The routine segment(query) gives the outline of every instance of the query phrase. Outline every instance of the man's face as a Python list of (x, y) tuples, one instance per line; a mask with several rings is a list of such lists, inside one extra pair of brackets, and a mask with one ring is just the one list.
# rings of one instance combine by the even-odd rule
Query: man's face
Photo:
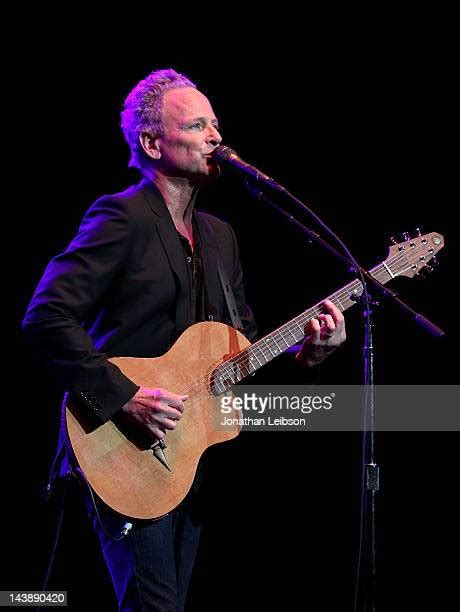
[(216, 163), (211, 159), (210, 154), (222, 140), (218, 130), (218, 122), (208, 99), (200, 92), (193, 88), (179, 88), (168, 91), (163, 98), (163, 117), (165, 129), (165, 135), (157, 139), (158, 145), (161, 155), (157, 169), (168, 176), (185, 176), (195, 182), (200, 182), (207, 178), (219, 176), (219, 169)]

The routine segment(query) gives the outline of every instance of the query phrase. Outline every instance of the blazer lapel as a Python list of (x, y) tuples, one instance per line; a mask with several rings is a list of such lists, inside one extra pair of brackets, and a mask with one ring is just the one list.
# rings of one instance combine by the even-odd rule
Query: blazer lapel
[(176, 304), (176, 326), (178, 335), (191, 324), (189, 275), (187, 271), (183, 248), (180, 241), (176, 228), (162, 195), (152, 182), (145, 178), (141, 183), (140, 186), (145, 195), (149, 205), (155, 215), (159, 238), (167, 255), (168, 260), (176, 278), (178, 293), (178, 298)]

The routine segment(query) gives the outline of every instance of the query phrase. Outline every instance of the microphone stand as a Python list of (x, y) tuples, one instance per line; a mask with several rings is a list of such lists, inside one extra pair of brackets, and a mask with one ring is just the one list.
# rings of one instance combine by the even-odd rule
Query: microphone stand
[[(255, 176), (256, 183), (245, 182), (246, 189), (252, 197), (269, 205), (307, 235), (309, 244), (314, 243), (346, 263), (348, 268), (355, 271), (363, 286), (363, 293), (358, 300), (362, 304), (365, 329), (365, 335), (363, 351), (365, 396), (364, 407), (362, 486), (360, 538), (354, 601), (354, 609), (358, 611), (358, 603), (361, 572), (361, 552), (363, 536), (365, 531), (367, 575), (362, 603), (362, 610), (374, 612), (376, 608), (376, 501), (377, 493), (380, 489), (379, 480), (379, 467), (376, 461), (376, 454), (374, 398), (374, 378), (373, 307), (379, 303), (371, 300), (368, 291), (369, 286), (381, 298), (389, 298), (399, 306), (405, 314), (412, 318), (428, 333), (437, 337), (443, 336), (445, 332), (420, 313), (415, 312), (412, 308), (398, 297), (396, 292), (384, 286), (359, 265), (346, 246), (326, 224), (306, 205), (277, 183), (265, 181), (266, 176), (261, 184)], [(263, 191), (264, 184), (285, 195), (311, 216), (342, 248), (344, 255), (326, 241), (317, 233), (307, 227), (292, 215), (269, 199)]]

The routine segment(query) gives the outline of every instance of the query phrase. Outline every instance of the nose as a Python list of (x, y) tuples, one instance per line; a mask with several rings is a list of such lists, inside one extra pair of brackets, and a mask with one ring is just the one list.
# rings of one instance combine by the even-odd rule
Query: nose
[(218, 130), (215, 126), (211, 125), (210, 124), (208, 131), (206, 139), (206, 142), (215, 146), (219, 145), (222, 141), (222, 138)]

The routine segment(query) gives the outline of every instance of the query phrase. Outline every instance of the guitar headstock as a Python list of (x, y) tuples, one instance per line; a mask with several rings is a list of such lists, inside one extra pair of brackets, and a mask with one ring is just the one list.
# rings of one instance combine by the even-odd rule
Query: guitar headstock
[(433, 263), (437, 263), (435, 255), (444, 247), (444, 239), (441, 234), (434, 232), (422, 235), (418, 229), (418, 235), (412, 238), (407, 233), (403, 234), (404, 240), (398, 243), (392, 238), (394, 244), (390, 247), (388, 256), (384, 263), (385, 267), (390, 271), (392, 276), (406, 276), (411, 278), (424, 269), (431, 271)]

